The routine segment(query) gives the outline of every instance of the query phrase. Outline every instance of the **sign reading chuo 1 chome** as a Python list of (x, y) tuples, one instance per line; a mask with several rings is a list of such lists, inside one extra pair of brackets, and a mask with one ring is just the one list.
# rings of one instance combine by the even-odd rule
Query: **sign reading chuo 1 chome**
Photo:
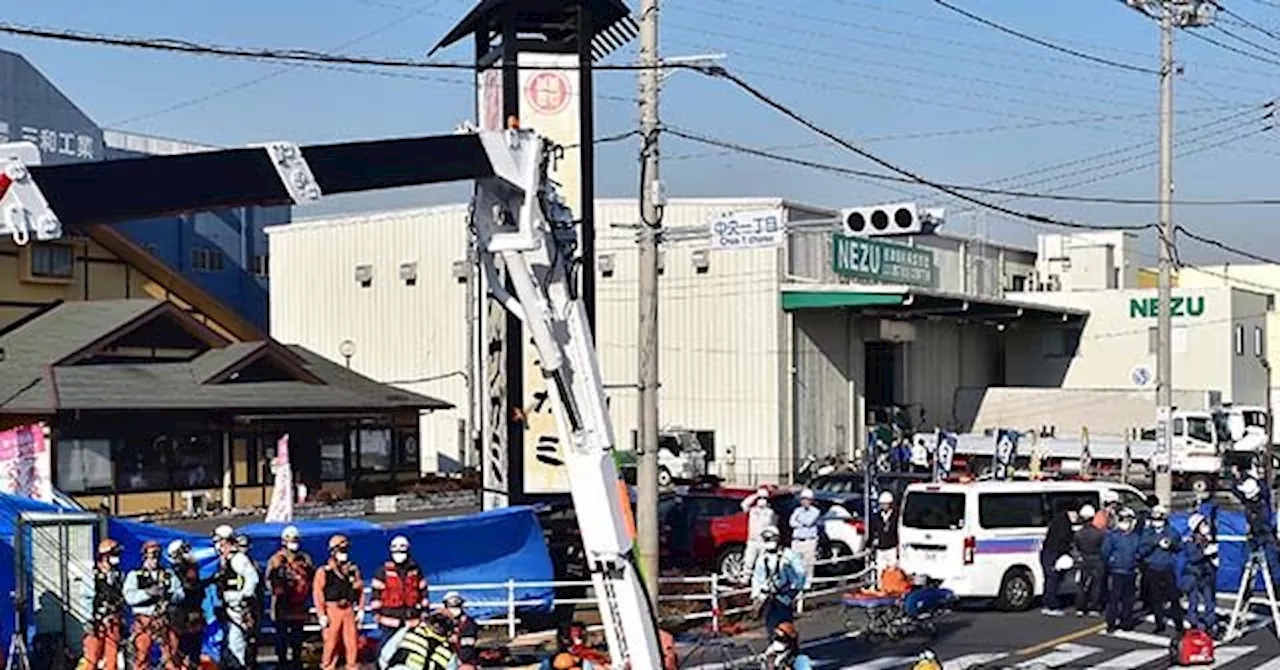
[[(1171, 317), (1198, 317), (1204, 315), (1205, 305), (1204, 296), (1171, 296), (1170, 309)], [(1148, 298), (1131, 298), (1129, 302), (1129, 315), (1130, 319), (1141, 318), (1156, 318), (1159, 313), (1159, 300), (1155, 297)]]
[(779, 209), (734, 212), (712, 217), (708, 223), (712, 249), (754, 249), (780, 246), (786, 237), (786, 228), (783, 212)]
[(925, 287), (933, 287), (936, 281), (932, 250), (887, 243), (867, 238), (833, 235), (832, 266), (834, 272), (842, 276), (891, 284), (906, 284)]

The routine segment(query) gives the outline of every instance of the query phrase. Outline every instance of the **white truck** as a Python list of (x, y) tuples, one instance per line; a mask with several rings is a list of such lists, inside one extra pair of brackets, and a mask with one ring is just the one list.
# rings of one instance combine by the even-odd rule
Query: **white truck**
[[(1118, 476), (1127, 459), (1131, 474), (1147, 474), (1155, 471), (1156, 446), (1155, 429), (1146, 429), (1134, 436), (1081, 434), (1068, 437), (1040, 433), (1036, 431), (1020, 432), (1014, 463), (1015, 470), (1030, 469), (1034, 456), (1039, 456), (1041, 471), (1065, 474), (1079, 474), (1086, 470), (1093, 476)], [(1183, 490), (1210, 491), (1216, 488), (1224, 464), (1223, 450), (1229, 448), (1230, 439), (1223, 431), (1225, 421), (1220, 413), (1212, 410), (1179, 410), (1174, 412), (1171, 423), (1172, 441), (1172, 467), (1175, 488)], [(955, 468), (982, 475), (991, 468), (996, 448), (996, 431), (956, 435)], [(931, 451), (936, 445), (937, 433), (917, 433), (913, 440)]]

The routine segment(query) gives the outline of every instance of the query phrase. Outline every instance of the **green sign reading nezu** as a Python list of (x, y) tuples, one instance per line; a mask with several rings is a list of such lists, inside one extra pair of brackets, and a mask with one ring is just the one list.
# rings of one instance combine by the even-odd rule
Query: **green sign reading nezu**
[[(1170, 313), (1172, 317), (1198, 317), (1204, 314), (1205, 305), (1204, 296), (1172, 296), (1171, 301), (1171, 309)], [(1129, 303), (1129, 312), (1130, 318), (1153, 318), (1159, 315), (1159, 298), (1132, 298)]]

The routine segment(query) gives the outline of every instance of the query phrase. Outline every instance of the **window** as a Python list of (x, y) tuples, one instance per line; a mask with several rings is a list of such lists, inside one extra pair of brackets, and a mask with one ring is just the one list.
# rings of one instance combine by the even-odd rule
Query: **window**
[(69, 280), (73, 278), (74, 272), (75, 254), (73, 246), (62, 244), (50, 244), (34, 243), (28, 251), (30, 277), (37, 279)]
[(1255, 326), (1253, 330), (1254, 353), (1255, 357), (1262, 358), (1265, 354), (1265, 350), (1263, 330), (1260, 326)]
[(118, 488), (122, 491), (148, 491), (167, 490), (172, 488), (168, 455), (170, 451), (170, 437), (165, 435), (158, 436), (134, 437), (114, 441), (117, 448), (115, 455), (118, 478)]
[(322, 439), (320, 444), (321, 464), (321, 480), (326, 481), (345, 481), (346, 475), (346, 463), (345, 459), (346, 447), (345, 439), (341, 436), (329, 436)]
[(1244, 355), (1245, 342), (1245, 333), (1243, 325), (1237, 324), (1234, 329), (1234, 341), (1235, 355), (1240, 356)]
[(1139, 514), (1147, 513), (1151, 510), (1146, 498), (1132, 491), (1124, 490), (1120, 490), (1119, 493), (1120, 504), (1124, 507), (1128, 508)]
[(217, 272), (224, 270), (225, 257), (221, 249), (203, 247), (192, 248), (192, 257), (191, 266), (194, 271)]
[(265, 254), (253, 255), (252, 264), (252, 270), (254, 275), (261, 278), (265, 278), (269, 277), (269, 256)]
[(1067, 509), (1077, 509), (1086, 503), (1098, 509), (1100, 495), (1095, 491), (1081, 491), (1077, 492), (1058, 492), (1046, 494), (1052, 512), (1056, 515)]
[(110, 439), (57, 439), (55, 446), (57, 453), (57, 484), (59, 489), (70, 494), (84, 493), (96, 490), (107, 490), (112, 487), (113, 475)]
[(417, 432), (405, 431), (399, 432), (400, 447), (398, 454), (398, 466), (403, 469), (417, 470), (419, 466), (420, 456), (418, 437)]
[(173, 448), (172, 459), (172, 484), (175, 489), (190, 489), (215, 488), (221, 485), (223, 469), (221, 435), (216, 433), (202, 433), (184, 436), (171, 442)]
[(391, 470), (393, 461), (392, 444), (392, 431), (386, 427), (376, 429), (363, 429), (350, 433), (354, 444), (358, 445), (356, 452), (358, 468), (362, 470), (383, 472)]
[(1040, 528), (1047, 527), (1047, 518), (1044, 499), (1041, 493), (1018, 493), (1004, 494), (990, 493), (979, 495), (979, 525), (985, 529), (1020, 528)]
[(906, 497), (902, 513), (902, 525), (909, 528), (929, 530), (963, 529), (965, 512), (965, 495), (957, 493), (935, 493), (913, 492)]
[(1214, 439), (1214, 428), (1209, 418), (1199, 417), (1191, 417), (1186, 420), (1187, 436), (1191, 439), (1208, 443), (1212, 443)]

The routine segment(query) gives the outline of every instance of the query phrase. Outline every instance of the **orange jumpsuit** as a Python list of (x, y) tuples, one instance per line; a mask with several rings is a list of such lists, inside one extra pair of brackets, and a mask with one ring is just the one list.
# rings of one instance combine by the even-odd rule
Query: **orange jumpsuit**
[(118, 656), (123, 636), (124, 611), (123, 576), (118, 568), (100, 562), (95, 568), (92, 582), (86, 584), (91, 586), (88, 594), (91, 608), (91, 621), (86, 630), (83, 642), (83, 653), (76, 670), (97, 670), (99, 663), (103, 663), (106, 670), (114, 670), (119, 667)]
[(365, 607), (364, 585), (357, 566), (350, 563), (341, 566), (331, 558), (315, 575), (313, 586), (313, 598), (316, 611), (328, 619), (327, 625), (322, 631), (323, 646), (321, 664), (323, 670), (335, 670), (337, 666), (337, 648), (341, 643), (347, 670), (358, 670), (358, 660), (356, 608), (362, 611)]

